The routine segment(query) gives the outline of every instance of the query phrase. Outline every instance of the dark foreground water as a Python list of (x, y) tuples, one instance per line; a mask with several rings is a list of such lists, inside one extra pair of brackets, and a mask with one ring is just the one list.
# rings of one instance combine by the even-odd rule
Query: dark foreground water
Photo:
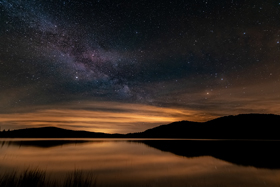
[(12, 171), (23, 171), (27, 169), (39, 169), (47, 172), (48, 177), (59, 180), (64, 178), (65, 174), (77, 169), (82, 170), (84, 174), (88, 174), (93, 175), (96, 180), (96, 186), (164, 186), (221, 187), (240, 186), (238, 187), (259, 186), (280, 187), (280, 159), (278, 151), (280, 143), (279, 141), (224, 141), (175, 140), (120, 140), (104, 139), (100, 140), (88, 139), (81, 139), (77, 140), (71, 139), (50, 140), (42, 139), (0, 139), (0, 174)]

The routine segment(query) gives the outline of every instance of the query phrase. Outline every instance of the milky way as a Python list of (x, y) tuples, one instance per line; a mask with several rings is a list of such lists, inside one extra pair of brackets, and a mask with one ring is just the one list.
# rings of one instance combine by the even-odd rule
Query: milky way
[[(27, 0), (0, 0), (1, 15), (0, 30), (0, 107), (1, 127), (6, 128), (18, 128), (30, 125), (42, 126), (51, 125), (110, 132), (124, 132), (139, 131), (156, 125), (179, 120), (203, 121), (220, 116), (243, 113), (269, 113), (280, 114), (279, 60), (280, 56), (280, 26), (279, 17), (280, 1), (212, 1), (208, 0), (190, 1), (141, 1), (101, 0), (91, 1), (61, 0), (57, 1)], [(74, 113), (81, 114), (78, 120), (71, 118)], [(56, 117), (55, 111), (63, 113), (61, 118)], [(18, 114), (22, 115), (22, 119), (12, 120)], [(38, 119), (38, 114), (46, 115), (44, 119)], [(81, 111), (92, 112), (82, 116)], [(96, 115), (103, 116), (101, 121)]]

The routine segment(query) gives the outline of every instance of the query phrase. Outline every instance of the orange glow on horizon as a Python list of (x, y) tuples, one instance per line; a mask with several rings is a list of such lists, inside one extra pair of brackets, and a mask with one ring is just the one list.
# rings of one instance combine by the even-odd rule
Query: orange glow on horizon
[[(172, 108), (165, 108), (140, 104), (127, 104), (111, 102), (96, 102), (92, 103), (81, 103), (80, 106), (84, 109), (79, 109), (75, 104), (66, 104), (59, 107), (51, 107), (57, 109), (38, 109), (31, 112), (6, 114), (0, 114), (0, 124), (9, 124), (9, 129), (27, 128), (45, 126), (54, 126), (68, 129), (110, 133), (122, 133), (139, 132), (159, 125), (166, 124), (176, 121), (186, 120), (193, 121), (204, 121), (211, 118), (198, 114), (197, 112), (189, 110), (183, 110)], [(92, 109), (97, 108), (99, 109)]]

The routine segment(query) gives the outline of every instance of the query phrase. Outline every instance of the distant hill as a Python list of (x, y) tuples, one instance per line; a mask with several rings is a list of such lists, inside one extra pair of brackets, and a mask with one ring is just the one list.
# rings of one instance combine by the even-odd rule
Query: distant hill
[(264, 114), (242, 114), (235, 116), (228, 116), (219, 118), (209, 121), (202, 123), (186, 121), (175, 122), (167, 125), (163, 125), (138, 133), (133, 133), (126, 135), (131, 137), (152, 138), (182, 138), (205, 139), (280, 139), (280, 135), (278, 130), (280, 126), (280, 115)]
[(3, 132), (0, 132), (0, 137), (19, 138), (116, 138), (121, 137), (124, 135), (116, 134), (112, 134), (100, 133), (84, 131), (78, 131), (70, 130), (54, 127), (42, 127), (40, 128), (31, 128), (15, 130)]
[(280, 115), (264, 114), (242, 114), (235, 116), (228, 116), (215, 119), (204, 123), (185, 121), (175, 122), (167, 125), (163, 125), (144, 131), (144, 132), (124, 134), (111, 134), (82, 131), (77, 131), (69, 130), (53, 127), (32, 128), (15, 130), (3, 132), (0, 132), (0, 137), (5, 138), (5, 137), (18, 138), (173, 138), (206, 139), (270, 139), (279, 140), (280, 136), (278, 130), (280, 126)]

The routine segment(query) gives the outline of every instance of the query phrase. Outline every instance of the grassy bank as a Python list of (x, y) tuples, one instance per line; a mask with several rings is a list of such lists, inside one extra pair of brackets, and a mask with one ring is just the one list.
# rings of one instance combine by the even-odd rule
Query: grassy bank
[(96, 180), (94, 176), (85, 174), (81, 171), (80, 170), (76, 170), (67, 174), (67, 175), (64, 179), (57, 181), (46, 177), (46, 172), (38, 169), (33, 170), (29, 169), (26, 170), (20, 173), (14, 172), (9, 172), (2, 174), (0, 174), (0, 187), (62, 187), (89, 187), (96, 186)]

